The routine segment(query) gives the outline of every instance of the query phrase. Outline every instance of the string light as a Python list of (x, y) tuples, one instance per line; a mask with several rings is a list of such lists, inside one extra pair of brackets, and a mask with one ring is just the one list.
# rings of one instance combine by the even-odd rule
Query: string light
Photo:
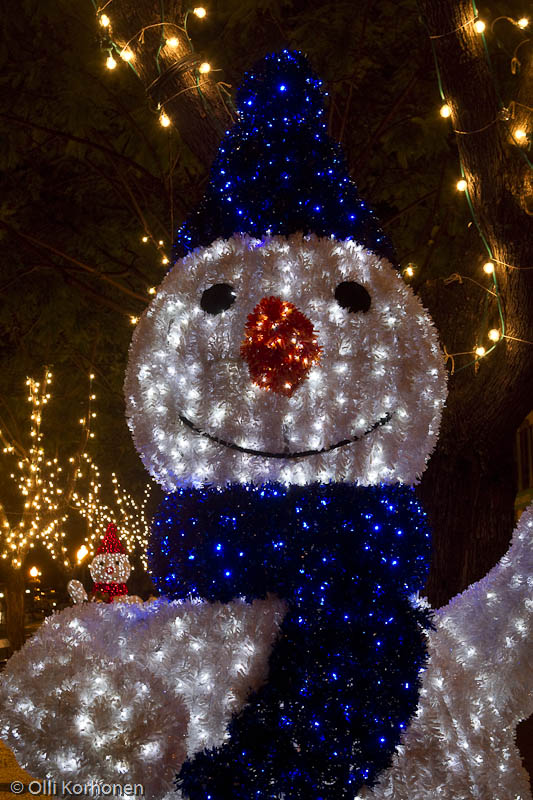
[(99, 22), (102, 27), (107, 27), (110, 25), (110, 21), (109, 17), (105, 14), (101, 14), (99, 18)]
[(156, 289), (155, 287), (151, 287), (148, 289), (148, 293), (151, 295), (155, 295), (156, 293)]
[(166, 40), (166, 45), (169, 47), (174, 48), (178, 47), (179, 43), (179, 41), (177, 37), (172, 37)]
[(461, 192), (465, 192), (467, 188), (467, 183), (465, 179), (461, 179), (457, 181), (456, 186), (457, 190)]
[(132, 325), (136, 325), (138, 323), (139, 319), (137, 316), (131, 315), (130, 316), (130, 322)]
[(447, 104), (443, 104), (440, 109), (440, 114), (443, 118), (447, 118), (450, 117), (451, 113), (451, 109), (449, 105)]
[(514, 138), (519, 142), (523, 142), (527, 137), (525, 130), (521, 128), (517, 128), (514, 132)]
[(89, 553), (89, 551), (85, 544), (83, 544), (78, 550), (76, 554), (76, 558), (79, 565), (84, 559)]
[(132, 51), (128, 48), (126, 48), (121, 51), (120, 56), (125, 62), (129, 62), (133, 59), (134, 55)]
[(491, 329), (488, 333), (488, 338), (493, 342), (497, 342), (501, 339), (500, 338), (501, 335), (499, 330), (494, 328), (495, 329)]
[(147, 237), (146, 235), (142, 237), (142, 241), (143, 243), (147, 243), (148, 241), (148, 235)]
[(475, 353), (478, 357), (482, 357), (486, 355), (486, 351), (485, 347), (481, 346), (477, 346), (475, 349)]
[(520, 18), (517, 22), (517, 26), (522, 29), (525, 29), (529, 24), (529, 19), (524, 17)]
[(107, 57), (106, 63), (106, 67), (110, 70), (116, 69), (117, 63), (116, 61), (111, 54)]
[(193, 9), (193, 13), (199, 18), (201, 19), (205, 17), (207, 13), (205, 8), (203, 7), (197, 7)]
[(477, 19), (474, 24), (474, 28), (476, 32), (482, 34), (485, 30), (486, 26), (484, 22), (480, 19)]
[(494, 273), (494, 263), (491, 261), (487, 261), (483, 266), (483, 271), (488, 275), (490, 275)]
[(211, 69), (211, 65), (207, 62), (203, 62), (199, 67), (199, 71), (201, 74), (205, 74), (209, 73)]
[(161, 126), (165, 128), (171, 125), (171, 121), (167, 114), (163, 111), (162, 111), (159, 117), (159, 121)]

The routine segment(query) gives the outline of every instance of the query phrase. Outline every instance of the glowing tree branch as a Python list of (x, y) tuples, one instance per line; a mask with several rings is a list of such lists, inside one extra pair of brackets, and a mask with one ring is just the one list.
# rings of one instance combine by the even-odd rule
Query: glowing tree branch
[(89, 456), (85, 454), (86, 468), (89, 472), (89, 484), (85, 493), (80, 490), (73, 493), (73, 507), (87, 520), (90, 531), (84, 541), (89, 557), (93, 556), (108, 526), (112, 522), (118, 526), (120, 538), (131, 555), (138, 555), (144, 568), (147, 569), (146, 552), (150, 529), (146, 511), (146, 505), (150, 496), (151, 484), (146, 484), (143, 499), (140, 504), (122, 487), (115, 473), (111, 475), (114, 502), (112, 506), (105, 503), (100, 496), (102, 485), (99, 469)]
[(29, 377), (26, 383), (29, 390), (28, 401), (31, 405), (30, 421), (27, 443), (15, 438), (4, 423), (0, 431), (0, 441), (3, 446), (3, 455), (17, 459), (15, 470), (9, 474), (17, 488), (22, 502), (16, 512), (8, 512), (5, 503), (0, 501), (0, 523), (2, 527), (2, 536), (0, 540), (0, 556), (14, 569), (21, 568), (30, 549), (39, 541), (50, 553), (53, 558), (62, 562), (65, 567), (70, 567), (66, 546), (63, 526), (67, 518), (69, 506), (89, 439), (94, 436), (90, 429), (90, 424), (95, 415), (91, 405), (96, 396), (90, 392), (86, 417), (80, 419), (82, 432), (75, 454), (69, 458), (68, 465), (62, 466), (58, 458), (47, 455), (42, 428), (44, 408), (51, 398), (49, 390), (52, 379), (51, 373), (46, 367), (41, 382)]

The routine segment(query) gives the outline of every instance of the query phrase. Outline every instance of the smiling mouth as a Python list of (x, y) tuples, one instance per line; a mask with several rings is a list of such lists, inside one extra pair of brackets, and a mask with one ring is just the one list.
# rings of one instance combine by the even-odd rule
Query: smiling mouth
[(325, 448), (293, 452), (286, 452), (276, 453), (244, 447), (231, 442), (228, 442), (217, 436), (208, 433), (198, 427), (183, 415), (179, 415), (180, 421), (194, 432), (215, 443), (237, 451), (246, 454), (271, 458), (284, 459), (295, 459), (318, 455), (327, 453), (339, 448), (359, 441), (371, 433), (378, 428), (388, 423), (392, 416), (391, 412), (386, 414), (370, 426), (363, 434), (342, 440), (332, 445)]

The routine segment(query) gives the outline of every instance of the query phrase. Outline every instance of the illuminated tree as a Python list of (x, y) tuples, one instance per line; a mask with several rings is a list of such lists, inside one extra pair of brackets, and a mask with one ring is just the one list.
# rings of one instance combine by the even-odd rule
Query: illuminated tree
[[(6, 486), (0, 501), (0, 553), (7, 576), (6, 617), (8, 638), (13, 649), (18, 649), (24, 641), (24, 568), (28, 553), (39, 543), (48, 551), (51, 557), (67, 568), (71, 567), (65, 540), (65, 525), (88, 442), (94, 435), (91, 429), (91, 422), (96, 414), (91, 405), (96, 396), (90, 391), (86, 415), (80, 419), (81, 433), (75, 452), (68, 458), (60, 459), (47, 448), (42, 427), (44, 410), (51, 397), (50, 388), (52, 373), (45, 367), (41, 381), (29, 377), (26, 383), (29, 393), (27, 399), (31, 406), (28, 431), (19, 431), (14, 418), (0, 417), (0, 439), (3, 457), (10, 460), (13, 470), (9, 475), (16, 488), (14, 493)], [(90, 374), (91, 385), (95, 375)]]

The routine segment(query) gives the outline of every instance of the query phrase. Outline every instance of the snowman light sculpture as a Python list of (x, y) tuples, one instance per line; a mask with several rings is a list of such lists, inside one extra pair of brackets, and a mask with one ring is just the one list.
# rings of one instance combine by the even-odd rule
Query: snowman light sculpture
[(245, 80), (239, 95), (239, 119), (222, 143), (203, 204), (178, 234), (177, 247), (184, 255), (166, 277), (134, 333), (126, 382), (127, 409), (133, 436), (147, 468), (169, 492), (154, 518), (149, 556), (153, 578), (166, 598), (140, 605), (81, 603), (49, 618), (7, 665), (0, 679), (0, 735), (33, 776), (115, 782), (120, 775), (143, 783), (148, 800), (317, 800), (484, 800), (495, 798), (532, 799), (514, 740), (517, 721), (533, 713), (533, 672), (530, 641), (533, 634), (533, 506), (522, 515), (508, 552), (487, 575), (430, 617), (415, 595), (424, 583), (430, 556), (430, 534), (412, 489), (434, 445), (445, 395), (445, 379), (435, 331), (425, 310), (394, 269), (391, 249), (348, 177), (341, 153), (325, 134), (320, 86), (300, 54), (286, 52), (266, 58)]
[(188, 252), (167, 275), (133, 336), (125, 387), (129, 422), (138, 451), (151, 474), (170, 492), (156, 513), (149, 553), (151, 571), (159, 591), (179, 600), (195, 594), (210, 601), (282, 599), (287, 609), (269, 663), (268, 678), (230, 722), (225, 742), (186, 761), (177, 782), (185, 798), (351, 798), (386, 767), (418, 703), (419, 673), (426, 661), (428, 615), (412, 598), (423, 585), (429, 564), (430, 534), (412, 489), (434, 445), (445, 398), (445, 376), (436, 333), (428, 314), (394, 268), (392, 249), (348, 177), (340, 150), (325, 133), (320, 85), (299, 53), (286, 52), (266, 58), (246, 79), (239, 93), (239, 120), (223, 141), (203, 204), (178, 233), (177, 247)]

